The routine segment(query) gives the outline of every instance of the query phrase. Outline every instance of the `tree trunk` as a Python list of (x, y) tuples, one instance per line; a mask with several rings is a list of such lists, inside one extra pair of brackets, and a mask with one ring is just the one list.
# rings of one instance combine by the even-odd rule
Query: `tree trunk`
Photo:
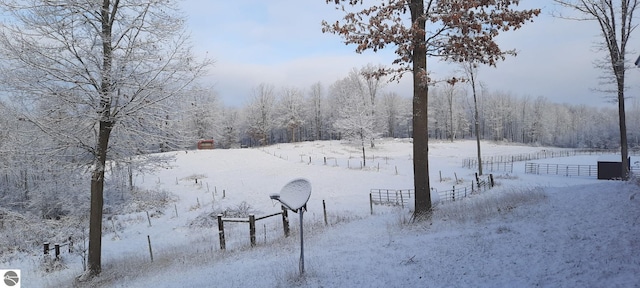
[[(113, 123), (111, 119), (111, 95), (112, 91), (111, 78), (112, 60), (113, 52), (112, 47), (111, 4), (111, 0), (103, 0), (103, 5), (101, 11), (103, 65), (102, 69), (100, 93), (100, 116), (98, 137), (94, 165), (91, 182), (90, 228), (89, 234), (88, 267), (87, 276), (99, 275), (101, 271), (101, 246), (102, 232), (103, 198), (104, 178), (109, 138), (113, 127)], [(114, 15), (117, 8), (118, 2), (116, 2), (113, 9)]]
[(622, 174), (621, 176), (624, 181), (628, 180), (629, 178), (628, 145), (627, 141), (626, 116), (625, 108), (624, 89), (624, 73), (622, 77), (618, 77), (618, 98), (619, 120), (620, 135), (621, 155), (621, 170)]
[[(415, 202), (415, 207), (414, 218), (420, 218), (428, 216), (431, 210), (428, 158), (428, 118), (427, 113), (428, 109), (427, 62), (426, 53), (425, 34), (420, 31), (415, 31), (413, 37), (413, 51), (412, 55), (413, 83), (413, 151)], [(410, 7), (412, 23), (414, 23), (415, 27), (424, 31), (426, 23), (424, 16), (424, 5), (423, 0), (411, 0)]]
[(365, 142), (364, 132), (362, 128), (360, 130), (361, 143), (363, 159), (363, 167), (366, 167), (366, 158), (365, 149), (364, 140)]
[(479, 126), (479, 116), (477, 100), (477, 96), (475, 84), (475, 77), (473, 69), (474, 69), (473, 64), (469, 62), (469, 73), (471, 84), (474, 103), (474, 127), (476, 136), (478, 167), (478, 173), (480, 176), (483, 175), (481, 155), (480, 135)]
[(89, 275), (98, 275), (101, 271), (101, 250), (102, 228), (103, 204), (103, 194), (106, 157), (109, 139), (112, 127), (110, 122), (100, 121), (97, 156), (92, 174), (91, 183), (91, 195), (90, 216), (89, 239), (88, 262), (88, 269)]
[(366, 167), (366, 159), (365, 148), (363, 144), (362, 148), (363, 160), (363, 167)]

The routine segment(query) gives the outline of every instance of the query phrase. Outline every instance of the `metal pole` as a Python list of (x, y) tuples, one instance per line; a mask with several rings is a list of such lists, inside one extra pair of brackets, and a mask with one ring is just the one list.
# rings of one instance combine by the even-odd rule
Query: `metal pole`
[(303, 229), (303, 219), (304, 207), (303, 207), (301, 208), (300, 209), (300, 239), (301, 247), (299, 268), (300, 270), (300, 274), (303, 275), (304, 273), (304, 252)]

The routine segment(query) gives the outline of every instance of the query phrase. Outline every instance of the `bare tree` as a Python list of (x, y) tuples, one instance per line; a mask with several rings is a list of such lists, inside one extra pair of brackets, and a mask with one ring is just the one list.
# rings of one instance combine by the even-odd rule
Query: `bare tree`
[[(415, 206), (414, 216), (428, 216), (431, 209), (428, 158), (428, 102), (427, 98), (429, 79), (427, 67), (427, 56), (440, 57), (446, 60), (459, 61), (473, 61), (492, 65), (515, 51), (502, 51), (494, 40), (500, 32), (518, 28), (538, 14), (541, 10), (537, 9), (518, 11), (511, 8), (519, 2), (508, 0), (483, 1), (441, 0), (392, 0), (376, 5), (372, 5), (355, 12), (347, 11), (344, 5), (354, 6), (361, 5), (364, 1), (352, 0), (324, 0), (328, 3), (333, 2), (346, 14), (341, 21), (332, 22), (322, 21), (323, 31), (340, 35), (346, 44), (355, 44), (358, 53), (368, 50), (376, 51), (390, 45), (394, 46), (398, 58), (392, 62), (400, 67), (379, 71), (380, 75), (390, 73), (394, 75), (393, 80), (407, 72), (413, 72), (413, 143)], [(409, 12), (411, 21), (407, 24), (406, 17)]]
[(324, 135), (323, 135), (325, 120), (324, 110), (326, 105), (324, 96), (323, 95), (323, 88), (321, 82), (317, 82), (311, 85), (308, 101), (309, 101), (309, 111), (310, 112), (309, 122), (312, 126), (311, 128), (314, 134), (314, 140), (322, 140)]
[(462, 80), (459, 78), (453, 77), (445, 81), (446, 83), (444, 93), (447, 109), (447, 119), (446, 123), (448, 123), (447, 127), (448, 137), (452, 143), (456, 137), (457, 131), (456, 119), (455, 115), (456, 105), (456, 97), (458, 96), (459, 92), (456, 86), (456, 84)]
[(347, 140), (360, 142), (362, 151), (363, 162), (363, 166), (366, 166), (366, 161), (365, 142), (372, 142), (377, 136), (374, 130), (374, 119), (371, 113), (371, 109), (367, 91), (368, 87), (362, 81), (362, 76), (359, 71), (354, 69), (346, 78), (337, 81), (330, 87), (330, 93), (337, 103), (337, 117), (334, 126), (341, 134)]
[(479, 125), (478, 99), (477, 94), (476, 86), (477, 76), (477, 65), (473, 62), (463, 62), (462, 64), (464, 73), (465, 73), (469, 84), (471, 87), (474, 106), (473, 118), (474, 128), (476, 136), (476, 141), (478, 168), (478, 174), (483, 176), (482, 164), (480, 136)]
[(260, 145), (265, 145), (269, 144), (270, 135), (275, 125), (275, 106), (276, 96), (274, 92), (274, 86), (262, 83), (254, 88), (252, 92), (252, 98), (248, 104), (245, 118), (248, 133), (252, 138), (258, 141)]
[(281, 124), (283, 124), (286, 129), (291, 132), (290, 142), (294, 142), (302, 140), (296, 138), (299, 129), (304, 123), (303, 117), (305, 112), (303, 92), (296, 88), (290, 87), (288, 88), (283, 88), (278, 107), (278, 118)]
[(180, 105), (185, 106), (180, 112), (184, 118), (188, 119), (184, 125), (183, 129), (191, 132), (192, 137), (188, 137), (192, 144), (197, 140), (206, 139), (215, 139), (219, 138), (221, 134), (220, 128), (221, 117), (220, 119), (221, 109), (221, 103), (212, 88), (197, 87), (191, 89), (184, 99), (180, 99), (182, 103), (175, 103), (176, 106)]
[(4, 60), (0, 77), (3, 89), (22, 101), (25, 117), (53, 139), (62, 150), (68, 151), (91, 169), (91, 189), (88, 267), (82, 279), (101, 273), (101, 238), (105, 164), (115, 151), (124, 152), (125, 142), (110, 141), (112, 135), (142, 135), (140, 137), (153, 137), (156, 128), (162, 128), (167, 115), (163, 102), (177, 95), (204, 71), (210, 61), (196, 61), (191, 55), (183, 25), (184, 21), (177, 13), (176, 2), (163, 0), (46, 1), (42, 0), (27, 1), (3, 0), (0, 5), (13, 19), (2, 26), (0, 37), (0, 52)]
[[(383, 88), (387, 81), (381, 77), (376, 71), (384, 70), (384, 66), (381, 65), (375, 66), (371, 64), (368, 64), (359, 70), (361, 77), (357, 78), (364, 84), (361, 84), (365, 87), (367, 98), (363, 99), (366, 103), (370, 110), (369, 114), (375, 122), (373, 127), (376, 132), (383, 132), (387, 123), (383, 121), (377, 121), (379, 118), (376, 117), (377, 100), (379, 92)], [(375, 148), (375, 138), (371, 138), (370, 141), (371, 148)]]
[(239, 113), (236, 108), (225, 107), (223, 108), (220, 116), (221, 118), (221, 133), (219, 142), (221, 148), (228, 148), (237, 147), (239, 140), (239, 131), (238, 127), (239, 123)]
[(384, 119), (386, 122), (387, 132), (386, 130), (387, 137), (396, 137), (397, 132), (396, 130), (398, 126), (400, 120), (401, 114), (401, 101), (400, 97), (397, 93), (393, 92), (388, 92), (383, 94), (382, 102), (381, 107)]
[(564, 17), (576, 20), (582, 20), (595, 21), (599, 24), (603, 50), (607, 52), (607, 61), (608, 65), (601, 66), (612, 79), (611, 84), (615, 85), (614, 91), (604, 91), (607, 92), (614, 92), (617, 96), (619, 123), (622, 172), (622, 178), (627, 181), (629, 172), (628, 151), (625, 104), (625, 74), (627, 67), (627, 62), (625, 58), (627, 53), (626, 48), (631, 35), (637, 26), (634, 22), (634, 18), (633, 14), (638, 7), (638, 0), (609, 0), (605, 1), (601, 0), (578, 0), (574, 1), (564, 0), (553, 0), (562, 6), (570, 8), (577, 11), (584, 16), (581, 18)]

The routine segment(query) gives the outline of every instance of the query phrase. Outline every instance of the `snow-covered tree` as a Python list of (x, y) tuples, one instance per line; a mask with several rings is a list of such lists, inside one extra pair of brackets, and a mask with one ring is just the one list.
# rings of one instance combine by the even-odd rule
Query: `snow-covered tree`
[(382, 99), (380, 106), (381, 114), (381, 118), (385, 119), (387, 129), (385, 134), (389, 137), (396, 137), (399, 135), (399, 131), (396, 131), (401, 127), (402, 108), (401, 97), (397, 93), (391, 92), (387, 92), (383, 94)]
[(193, 131), (195, 140), (208, 139), (218, 139), (221, 133), (220, 129), (221, 115), (221, 104), (213, 89), (197, 88), (199, 89), (192, 89), (188, 95), (182, 99), (186, 107), (182, 114), (188, 119), (187, 125), (185, 129)]
[[(377, 72), (385, 69), (384, 66), (380, 65), (375, 66), (371, 64), (368, 64), (359, 70), (360, 77), (358, 77), (361, 86), (365, 87), (366, 103), (370, 110), (369, 114), (370, 114), (374, 121), (373, 130), (376, 134), (380, 135), (384, 133), (387, 128), (387, 122), (384, 115), (376, 116), (376, 111), (380, 109), (379, 98), (382, 91), (387, 82), (385, 77), (381, 76)], [(375, 138), (371, 138), (370, 142), (371, 148), (375, 147)]]
[(220, 125), (221, 131), (220, 137), (219, 137), (217, 142), (220, 147), (225, 149), (230, 148), (237, 147), (239, 142), (240, 118), (238, 109), (230, 107), (226, 107), (222, 109), (220, 117), (221, 121)]
[(356, 141), (362, 145), (363, 155), (363, 165), (366, 165), (365, 147), (364, 143), (371, 143), (380, 135), (375, 128), (375, 115), (371, 112), (373, 110), (367, 85), (363, 80), (364, 76), (354, 68), (346, 78), (337, 81), (330, 87), (330, 96), (334, 98), (337, 105), (337, 117), (334, 126), (340, 133), (344, 139), (351, 141)]
[(265, 145), (269, 144), (272, 131), (276, 125), (276, 96), (272, 85), (262, 83), (252, 89), (252, 94), (248, 104), (245, 108), (245, 123), (247, 134), (261, 145)]
[[(43, 0), (25, 1), (5, 0), (0, 3), (5, 12), (5, 23), (0, 34), (0, 54), (4, 62), (0, 69), (0, 86), (18, 102), (23, 103), (23, 116), (48, 135), (60, 150), (91, 168), (91, 207), (87, 277), (101, 273), (101, 252), (103, 197), (106, 159), (136, 153), (138, 147), (122, 147), (127, 141), (114, 141), (122, 135), (122, 139), (134, 139), (139, 136), (149, 138), (157, 135), (152, 128), (160, 128), (167, 115), (162, 109), (165, 100), (177, 95), (203, 72), (209, 61), (198, 61), (191, 56), (183, 20), (177, 12), (176, 2), (163, 0), (47, 1)], [(115, 155), (113, 147), (118, 147), (120, 155)]]
[(512, 100), (506, 93), (500, 92), (489, 94), (486, 100), (487, 100), (487, 106), (492, 108), (487, 110), (486, 119), (490, 135), (493, 140), (498, 141), (504, 140), (507, 133), (505, 132), (511, 111), (514, 107), (510, 105)]
[(455, 85), (460, 83), (460, 78), (453, 77), (447, 80), (443, 90), (445, 98), (447, 114), (446, 124), (445, 126), (447, 131), (448, 137), (451, 142), (456, 138), (460, 128), (460, 124), (461, 120), (459, 111), (461, 111), (459, 104), (459, 101), (462, 96), (462, 93), (460, 85)]
[(322, 84), (318, 82), (312, 85), (310, 89), (308, 100), (308, 105), (307, 122), (310, 126), (311, 132), (312, 130), (313, 139), (318, 140), (325, 139), (326, 127), (327, 110), (328, 104), (325, 97)]
[(476, 143), (478, 170), (478, 175), (483, 175), (481, 151), (480, 122), (480, 115), (478, 106), (478, 102), (477, 83), (478, 65), (474, 61), (468, 62), (460, 63), (467, 79), (467, 82), (471, 88), (473, 103), (473, 111), (471, 117), (476, 138)]
[(283, 88), (279, 100), (277, 109), (278, 113), (278, 121), (290, 134), (289, 142), (294, 142), (302, 140), (295, 136), (299, 134), (299, 130), (304, 123), (305, 107), (304, 102), (304, 96), (302, 91), (296, 88), (289, 87), (287, 88)]
[(553, 0), (557, 3), (579, 12), (583, 18), (569, 17), (570, 19), (592, 21), (599, 24), (601, 38), (600, 47), (606, 56), (597, 66), (605, 71), (606, 82), (599, 89), (615, 95), (614, 101), (618, 104), (619, 133), (621, 156), (622, 178), (628, 180), (628, 146), (625, 101), (625, 75), (628, 65), (626, 58), (627, 54), (627, 46), (632, 33), (636, 27), (634, 14), (640, 3), (639, 0)]

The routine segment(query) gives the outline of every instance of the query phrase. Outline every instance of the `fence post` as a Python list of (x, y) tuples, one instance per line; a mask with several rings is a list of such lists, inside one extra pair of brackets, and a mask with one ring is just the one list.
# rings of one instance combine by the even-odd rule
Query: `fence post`
[(44, 242), (43, 245), (43, 249), (44, 255), (48, 255), (49, 253), (49, 247), (50, 243), (48, 242)]
[(328, 224), (327, 218), (326, 205), (324, 198), (323, 200), (323, 211), (325, 226), (329, 225)]
[(255, 215), (253, 214), (249, 214), (249, 221), (250, 235), (250, 239), (251, 245), (253, 248), (256, 244), (256, 237), (255, 232), (256, 234), (255, 221)]
[(148, 211), (145, 211), (147, 216), (149, 227), (153, 226), (151, 224), (150, 216)]
[(490, 186), (490, 187), (494, 187), (494, 181), (493, 174), (489, 174)]
[(73, 253), (73, 240), (72, 236), (69, 236), (68, 241), (68, 251), (69, 253)]
[(153, 262), (153, 255), (151, 243), (149, 234), (147, 237), (148, 239), (148, 245), (150, 256), (151, 262)]
[(55, 258), (58, 259), (60, 255), (60, 244), (56, 243), (54, 245), (55, 254)]
[(452, 201), (455, 201), (455, 194), (456, 190), (455, 192), (455, 186), (453, 186), (452, 195)]
[(282, 216), (284, 233), (285, 237), (288, 237), (290, 233), (289, 226), (288, 216), (288, 212), (286, 208), (283, 206), (281, 206), (282, 212)]
[(223, 215), (222, 214), (218, 214), (217, 216), (219, 233), (220, 248), (221, 250), (225, 250), (226, 247), (225, 242), (224, 230), (224, 226), (222, 218)]
[(404, 208), (404, 202), (402, 192), (402, 190), (399, 190), (400, 194), (401, 206), (403, 210)]
[(372, 216), (373, 214), (373, 204), (372, 193), (369, 194), (370, 198), (369, 196), (370, 200), (370, 212)]

